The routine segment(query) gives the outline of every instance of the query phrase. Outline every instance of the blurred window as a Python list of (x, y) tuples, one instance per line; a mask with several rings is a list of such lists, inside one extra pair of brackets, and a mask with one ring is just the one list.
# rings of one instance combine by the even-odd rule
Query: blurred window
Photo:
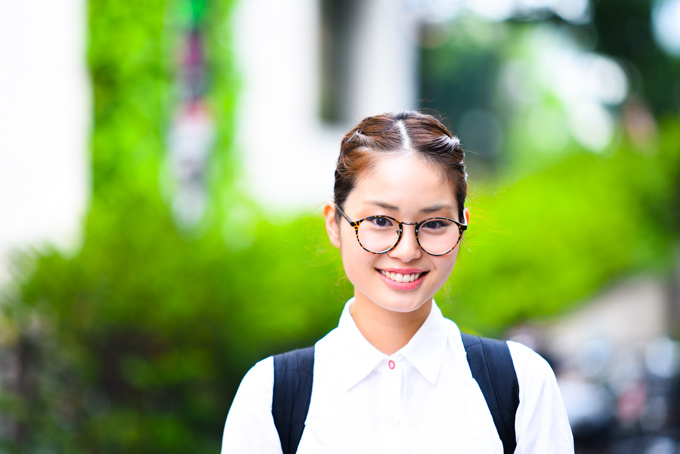
[(358, 0), (321, 0), (321, 7), (321, 79), (320, 114), (322, 121), (329, 123), (341, 123), (347, 120), (348, 103), (351, 99), (350, 92), (350, 72), (352, 68), (351, 64), (355, 32), (353, 27), (357, 21), (353, 21), (359, 8)]

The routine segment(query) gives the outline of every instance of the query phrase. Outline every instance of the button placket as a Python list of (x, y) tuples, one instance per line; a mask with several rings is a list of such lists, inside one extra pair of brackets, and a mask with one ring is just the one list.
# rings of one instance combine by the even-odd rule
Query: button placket
[(387, 422), (392, 431), (401, 432), (404, 427), (404, 410), (401, 399), (402, 395), (402, 375), (403, 371), (396, 359), (389, 359), (387, 363), (388, 368), (387, 375), (389, 410), (387, 415)]
[(397, 355), (395, 358), (387, 357), (385, 362), (382, 363), (382, 386), (380, 391), (384, 398), (385, 405), (382, 417), (384, 418), (381, 432), (384, 436), (383, 441), (383, 445), (384, 452), (389, 452), (392, 454), (405, 454), (408, 450), (405, 413), (402, 402), (402, 394), (403, 368), (400, 362), (401, 358)]

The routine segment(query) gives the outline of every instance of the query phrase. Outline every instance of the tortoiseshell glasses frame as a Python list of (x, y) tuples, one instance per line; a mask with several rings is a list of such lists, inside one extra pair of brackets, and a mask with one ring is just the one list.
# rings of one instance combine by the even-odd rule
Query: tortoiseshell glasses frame
[[(384, 254), (394, 249), (399, 243), (402, 237), (404, 225), (411, 225), (415, 226), (415, 236), (418, 244), (421, 249), (428, 254), (434, 256), (442, 256), (447, 254), (453, 250), (459, 243), (463, 233), (468, 226), (453, 219), (444, 217), (430, 217), (415, 223), (402, 222), (390, 216), (382, 215), (378, 215), (370, 216), (354, 221), (336, 204), (335, 205), (337, 210), (355, 230), (357, 240), (361, 247), (366, 251), (373, 254)], [(397, 238), (394, 244), (390, 247), (381, 251), (372, 251), (363, 245), (359, 237), (359, 228), (362, 222), (369, 220), (380, 219), (382, 218), (390, 220), (398, 225), (397, 234)], [(437, 253), (430, 252), (422, 246), (419, 236), (419, 230), (424, 224), (437, 220), (453, 222), (458, 228), (458, 237), (452, 247), (445, 252)]]

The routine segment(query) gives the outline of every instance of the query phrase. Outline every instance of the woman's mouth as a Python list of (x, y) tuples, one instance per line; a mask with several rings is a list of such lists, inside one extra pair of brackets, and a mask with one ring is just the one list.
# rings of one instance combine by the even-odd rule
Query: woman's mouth
[(424, 271), (408, 272), (412, 270), (406, 270), (402, 272), (376, 269), (383, 281), (390, 287), (396, 290), (405, 291), (413, 290), (417, 288), (422, 284), (424, 277), (428, 272)]
[(391, 272), (384, 270), (379, 270), (381, 274), (391, 280), (400, 283), (407, 282), (412, 282), (418, 279), (424, 273), (414, 273), (406, 274)]

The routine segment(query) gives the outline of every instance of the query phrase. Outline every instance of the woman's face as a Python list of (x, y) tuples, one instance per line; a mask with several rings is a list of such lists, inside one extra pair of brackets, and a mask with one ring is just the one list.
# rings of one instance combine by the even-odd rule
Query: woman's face
[[(448, 254), (441, 256), (431, 256), (421, 249), (415, 237), (414, 226), (405, 226), (400, 242), (395, 248), (384, 254), (372, 254), (364, 250), (357, 241), (354, 228), (342, 217), (336, 221), (334, 204), (327, 204), (324, 210), (327, 230), (332, 244), (340, 249), (344, 268), (349, 280), (354, 285), (356, 302), (374, 304), (386, 310), (403, 313), (416, 311), (431, 300), (436, 292), (443, 286), (455, 265), (460, 243)], [(351, 219), (357, 220), (374, 215), (388, 215), (402, 222), (418, 222), (429, 217), (446, 217), (467, 223), (470, 214), (465, 210), (465, 220), (458, 219), (458, 209), (453, 188), (440, 172), (413, 154), (409, 153), (381, 158), (370, 172), (361, 177), (342, 208)], [(411, 275), (408, 280), (416, 278), (412, 283), (396, 282), (397, 274)]]

